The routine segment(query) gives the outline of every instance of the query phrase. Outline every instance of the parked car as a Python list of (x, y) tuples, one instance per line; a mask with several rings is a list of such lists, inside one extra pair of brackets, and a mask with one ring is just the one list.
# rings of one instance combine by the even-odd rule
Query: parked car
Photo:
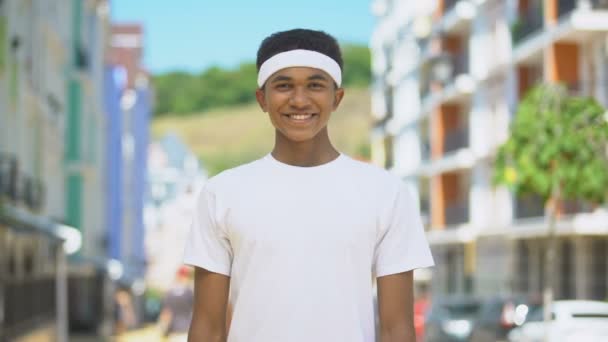
[(526, 323), (510, 332), (508, 336), (510, 341), (514, 341), (539, 342), (544, 341), (546, 328), (547, 329), (549, 341), (554, 341), (567, 342), (571, 341), (582, 342), (593, 342), (608, 341), (608, 303), (596, 301), (572, 300), (554, 302), (552, 313), (552, 320), (546, 324), (543, 319), (543, 307), (538, 307), (529, 313)]
[(455, 342), (468, 341), (473, 324), (473, 319), (476, 317), (481, 306), (481, 301), (477, 298), (466, 296), (459, 296), (455, 297), (450, 297), (432, 301), (431, 306), (427, 314), (425, 325), (425, 342)]
[(471, 342), (506, 342), (509, 331), (521, 325), (526, 321), (527, 315), (530, 311), (538, 307), (540, 303), (533, 303), (528, 298), (513, 296), (498, 296), (489, 298), (484, 301), (480, 310), (478, 316), (475, 320), (470, 339)]

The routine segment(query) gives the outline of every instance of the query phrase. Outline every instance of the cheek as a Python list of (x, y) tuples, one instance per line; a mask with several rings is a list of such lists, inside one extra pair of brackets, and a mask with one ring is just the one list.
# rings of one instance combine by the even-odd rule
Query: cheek
[(266, 107), (268, 111), (275, 112), (279, 110), (287, 100), (286, 101), (285, 96), (282, 96), (278, 94), (277, 94), (270, 96), (271, 95), (267, 95), (265, 98), (266, 103)]

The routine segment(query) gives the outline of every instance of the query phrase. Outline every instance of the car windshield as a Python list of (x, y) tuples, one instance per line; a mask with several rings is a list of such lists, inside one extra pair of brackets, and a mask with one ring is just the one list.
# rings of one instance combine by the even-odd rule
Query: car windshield
[(454, 303), (446, 304), (442, 305), (442, 311), (449, 317), (453, 319), (468, 318), (476, 315), (480, 307), (479, 303)]

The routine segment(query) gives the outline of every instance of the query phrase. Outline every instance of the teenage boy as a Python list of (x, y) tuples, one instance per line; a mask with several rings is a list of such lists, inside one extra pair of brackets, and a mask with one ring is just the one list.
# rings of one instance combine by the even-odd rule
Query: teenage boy
[(331, 113), (337, 109), (343, 97), (341, 51), (335, 39), (320, 31), (297, 29), (273, 34), (262, 42), (257, 55), (258, 78), (257, 101), (275, 128), (275, 144), (272, 152), (258, 160), (226, 171), (210, 179), (201, 192), (185, 254), (185, 263), (195, 266), (195, 295), (194, 312), (189, 334), (189, 342), (226, 341), (235, 342), (376, 342), (374, 318), (373, 279), (377, 280), (380, 341), (414, 341), (412, 269), (432, 266), (433, 261), (414, 200), (401, 181), (383, 169), (354, 160), (336, 150), (329, 139), (327, 126)]

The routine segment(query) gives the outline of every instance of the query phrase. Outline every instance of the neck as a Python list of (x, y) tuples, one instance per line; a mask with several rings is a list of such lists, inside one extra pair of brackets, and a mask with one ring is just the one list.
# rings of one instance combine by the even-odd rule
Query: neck
[(287, 164), (296, 166), (309, 167), (321, 165), (330, 162), (339, 156), (340, 153), (334, 148), (329, 139), (327, 127), (317, 134), (315, 138), (307, 141), (299, 142), (295, 142), (288, 139), (278, 131), (275, 134), (275, 145), (272, 152), (272, 156), (279, 161)]

